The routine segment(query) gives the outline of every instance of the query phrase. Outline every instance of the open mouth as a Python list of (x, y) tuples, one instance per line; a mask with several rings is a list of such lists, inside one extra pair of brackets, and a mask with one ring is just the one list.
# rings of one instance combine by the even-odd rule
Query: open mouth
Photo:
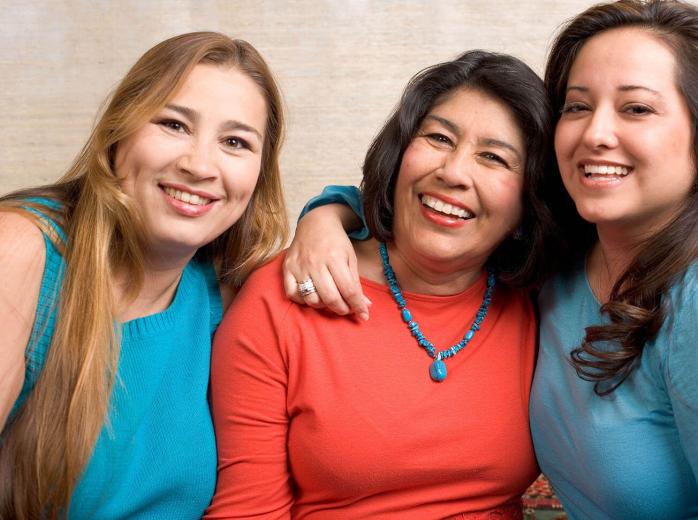
[(624, 166), (604, 165), (595, 165), (587, 164), (583, 166), (584, 174), (586, 178), (599, 179), (609, 179), (626, 177), (633, 169)]
[(205, 206), (209, 204), (212, 199), (205, 198), (198, 195), (189, 192), (178, 190), (168, 186), (164, 186), (160, 185), (161, 189), (169, 196), (179, 201), (189, 204), (197, 206)]
[(463, 220), (467, 220), (475, 217), (475, 215), (469, 211), (465, 209), (443, 201), (437, 198), (424, 194), (420, 196), (420, 200), (423, 206), (434, 212), (445, 216), (458, 218)]

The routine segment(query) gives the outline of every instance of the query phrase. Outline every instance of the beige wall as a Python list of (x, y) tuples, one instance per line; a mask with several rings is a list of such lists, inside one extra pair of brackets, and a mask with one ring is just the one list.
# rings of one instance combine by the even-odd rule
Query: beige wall
[(540, 73), (551, 37), (559, 23), (593, 3), (587, 0), (462, 0), (385, 2), (366, 0), (287, 1), (193, 0), (87, 0), (28, 2), (21, 0), (0, 1), (0, 115), (0, 193), (25, 186), (53, 181), (64, 171), (85, 140), (101, 101), (134, 61), (150, 46), (172, 35), (193, 30), (216, 30), (251, 41), (266, 58), (279, 79), (287, 107), (288, 135), (281, 160), (291, 221), (295, 218), (304, 201), (327, 183), (357, 183), (366, 147), (390, 111), (409, 77), (421, 68), (452, 57), (467, 49), (480, 48), (516, 54)]

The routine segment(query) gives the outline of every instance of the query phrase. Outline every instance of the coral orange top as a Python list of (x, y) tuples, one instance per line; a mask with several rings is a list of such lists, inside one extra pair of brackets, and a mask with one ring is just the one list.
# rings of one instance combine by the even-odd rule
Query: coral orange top
[[(205, 518), (300, 518), (317, 519), (398, 518), (402, 519), (467, 518), (490, 518), (489, 511), (496, 510), (502, 518), (521, 518), (519, 497), (538, 474), (529, 432), (528, 403), (534, 360), (536, 325), (528, 295), (497, 285), (484, 325), (462, 352), (447, 360), (448, 376), (441, 384), (431, 380), (428, 371), (431, 359), (410, 334), (386, 285), (362, 279), (363, 290), (373, 303), (370, 321), (364, 322), (289, 303), (283, 292), (280, 256), (250, 276), (225, 317), (215, 337), (212, 356), (211, 395), (219, 458), (217, 490)], [(486, 280), (484, 276), (462, 293), (444, 297), (404, 293), (408, 305), (425, 336), (441, 350), (459, 341), (470, 327), (484, 295)]]

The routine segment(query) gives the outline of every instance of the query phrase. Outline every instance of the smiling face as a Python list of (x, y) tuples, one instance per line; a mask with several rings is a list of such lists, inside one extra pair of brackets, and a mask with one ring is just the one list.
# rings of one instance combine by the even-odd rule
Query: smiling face
[(396, 246), (404, 258), (410, 258), (438, 271), (480, 270), (492, 252), (518, 225), (522, 212), (522, 191), (526, 157), (523, 136), (509, 109), (499, 101), (479, 91), (465, 88), (451, 92), (428, 112), (421, 124), (415, 137), (404, 152), (395, 188), (393, 232)]
[(181, 88), (150, 121), (117, 146), (115, 169), (124, 192), (133, 199), (142, 217), (150, 254), (186, 259), (229, 228), (240, 218), (254, 190), (260, 171), (267, 113), (266, 102), (257, 85), (247, 76), (233, 68), (210, 65), (196, 65)]
[(691, 190), (696, 174), (692, 153), (691, 119), (685, 100), (677, 86), (677, 65), (672, 49), (651, 33), (638, 27), (609, 30), (593, 37), (583, 46), (570, 71), (565, 102), (555, 135), (555, 147), (562, 179), (582, 218), (596, 224), (600, 230), (613, 228), (627, 235), (641, 237), (659, 229), (673, 217)]

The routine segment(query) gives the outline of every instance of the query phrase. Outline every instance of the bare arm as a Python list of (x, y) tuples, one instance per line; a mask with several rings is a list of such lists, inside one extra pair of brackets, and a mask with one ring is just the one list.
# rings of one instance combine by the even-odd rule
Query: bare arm
[(0, 218), (0, 430), (2, 430), (24, 383), (25, 365), (25, 350), (29, 340), (36, 310), (45, 260), (45, 248), (43, 236), (39, 229), (26, 217), (14, 212), (0, 211)]
[[(347, 206), (340, 204), (330, 204), (315, 208), (303, 217), (299, 223), (293, 241), (288, 250), (283, 266), (285, 291), (288, 297), (294, 301), (318, 308), (326, 307), (340, 315), (354, 313), (364, 320), (368, 319), (370, 302), (363, 294), (359, 279), (356, 257), (346, 231), (360, 226), (360, 221), (354, 212)], [(311, 277), (318, 292), (304, 297), (299, 295), (297, 283)]]

